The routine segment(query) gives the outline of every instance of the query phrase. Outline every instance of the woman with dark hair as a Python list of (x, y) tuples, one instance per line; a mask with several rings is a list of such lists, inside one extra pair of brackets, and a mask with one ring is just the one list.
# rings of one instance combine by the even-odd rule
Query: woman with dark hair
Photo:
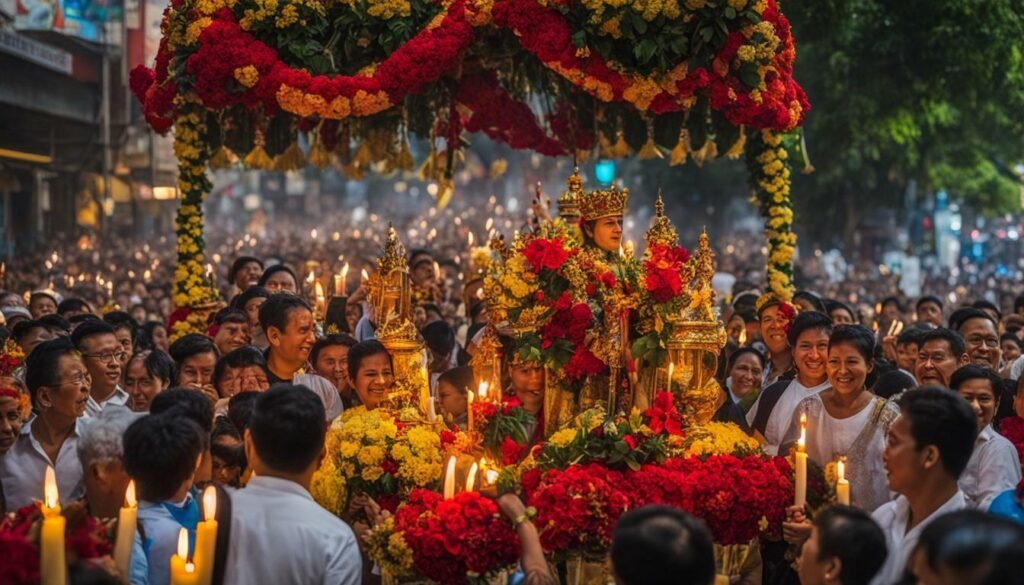
[(136, 412), (148, 412), (152, 401), (155, 396), (170, 386), (174, 376), (174, 363), (170, 356), (159, 350), (147, 350), (135, 353), (129, 360), (125, 371), (123, 385), (129, 396), (127, 407)]
[(378, 340), (368, 340), (356, 344), (348, 351), (348, 373), (357, 395), (363, 406), (369, 410), (374, 410), (385, 401), (395, 382), (392, 357), (385, 347)]
[(464, 366), (448, 370), (439, 376), (437, 387), (437, 399), (440, 405), (439, 412), (446, 420), (450, 420), (462, 429), (466, 428), (468, 417), (468, 410), (467, 393), (473, 386), (474, 380), (472, 367)]
[(166, 325), (162, 322), (156, 321), (150, 321), (143, 324), (139, 330), (139, 335), (136, 344), (138, 350), (157, 349), (165, 353), (169, 351), (169, 343), (167, 329)]
[(299, 290), (298, 285), (298, 279), (294, 271), (286, 265), (282, 264), (278, 264), (265, 269), (256, 286), (262, 287), (273, 293), (287, 292), (293, 294), (297, 294)]
[(756, 400), (760, 393), (762, 376), (766, 363), (764, 355), (753, 347), (741, 347), (731, 354), (727, 362), (726, 371), (725, 388), (729, 394), (729, 398), (746, 413)]
[(801, 416), (807, 416), (806, 449), (810, 459), (822, 467), (842, 456), (848, 460), (847, 474), (850, 484), (852, 503), (870, 512), (891, 499), (882, 456), (889, 427), (899, 417), (899, 409), (891, 403), (870, 393), (867, 388), (867, 379), (874, 366), (875, 338), (871, 331), (860, 325), (838, 326), (830, 336), (826, 368), (831, 387), (804, 399), (793, 414), (792, 421), (782, 445), (793, 445), (800, 436)]
[(229, 398), (241, 392), (261, 392), (267, 390), (270, 386), (266, 359), (261, 351), (251, 346), (243, 346), (219, 359), (215, 367), (213, 375), (213, 382), (218, 394), (222, 400)]
[(816, 293), (805, 290), (800, 290), (795, 293), (793, 297), (793, 303), (799, 308), (800, 312), (815, 311), (829, 315), (824, 302)]
[(832, 300), (826, 300), (825, 305), (828, 314), (835, 326), (844, 325), (849, 325), (858, 324), (858, 320), (856, 312), (848, 305), (840, 301)]

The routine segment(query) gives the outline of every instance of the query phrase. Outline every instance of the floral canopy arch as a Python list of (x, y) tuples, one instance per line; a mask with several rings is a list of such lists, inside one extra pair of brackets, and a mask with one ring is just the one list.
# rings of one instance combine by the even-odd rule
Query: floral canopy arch
[[(333, 163), (354, 178), (370, 170), (414, 170), (408, 139), (410, 133), (430, 139), (431, 149), (419, 172), (440, 183), (439, 204), (451, 194), (451, 178), (465, 132), (481, 132), (512, 147), (551, 156), (664, 157), (679, 165), (691, 156), (698, 165), (722, 153), (735, 158), (746, 152), (751, 184), (764, 216), (769, 240), (768, 286), (779, 296), (790, 298), (795, 235), (791, 231), (790, 172), (782, 135), (799, 127), (810, 105), (792, 75), (795, 50), (789, 24), (774, 0), (349, 0), (172, 0), (162, 19), (163, 36), (154, 69), (136, 68), (130, 82), (152, 128), (162, 134), (173, 127), (182, 201), (178, 217), (178, 263), (174, 301), (177, 307), (196, 307), (216, 298), (204, 271), (202, 201), (210, 187), (205, 168), (241, 163), (250, 168), (292, 170), (309, 163), (322, 168)], [(300, 133), (309, 149), (298, 147)]]

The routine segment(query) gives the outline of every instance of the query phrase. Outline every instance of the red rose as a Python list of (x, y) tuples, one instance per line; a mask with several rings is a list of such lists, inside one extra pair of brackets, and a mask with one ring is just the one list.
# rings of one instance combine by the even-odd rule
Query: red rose
[(563, 238), (545, 239), (538, 238), (531, 241), (522, 252), (532, 266), (534, 271), (539, 272), (543, 270), (556, 270), (562, 266), (569, 257), (569, 251), (565, 249)]
[(626, 435), (623, 439), (632, 451), (637, 448), (638, 443), (636, 439), (633, 435)]
[(610, 271), (607, 271), (599, 275), (598, 279), (605, 287), (610, 289), (615, 287), (617, 280), (614, 274)]
[(568, 292), (563, 292), (553, 306), (553, 308), (557, 311), (568, 309), (572, 304), (572, 298)]
[(518, 444), (510, 437), (506, 436), (501, 445), (501, 449), (504, 465), (514, 465), (518, 462), (526, 446)]

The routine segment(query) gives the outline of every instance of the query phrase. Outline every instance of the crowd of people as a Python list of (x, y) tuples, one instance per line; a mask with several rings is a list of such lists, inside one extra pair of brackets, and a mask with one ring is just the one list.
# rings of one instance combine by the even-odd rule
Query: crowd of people
[[(323, 458), (325, 433), (346, 409), (380, 407), (396, 379), (390, 354), (374, 337), (375, 322), (356, 274), (372, 268), (385, 232), (378, 218), (349, 216), (334, 233), (268, 227), (237, 240), (211, 229), (207, 240), (226, 306), (211, 316), (206, 332), (175, 336), (170, 301), (171, 258), (167, 242), (154, 242), (139, 250), (124, 242), (81, 239), (76, 245), (26, 257), (6, 267), (0, 342), (7, 342), (0, 378), (0, 508), (11, 513), (42, 499), (46, 468), (54, 469), (62, 505), (81, 501), (96, 518), (115, 517), (130, 479), (139, 493), (139, 525), (130, 574), (111, 577), (132, 583), (166, 583), (180, 527), (194, 532), (200, 517), (200, 492), (211, 484), (231, 503), (216, 512), (230, 528), (230, 541), (217, 549), (221, 583), (372, 583), (381, 578), (365, 552), (362, 530), (387, 516), (373, 500), (355, 496), (340, 519), (317, 505), (308, 489)], [(813, 515), (800, 506), (789, 510), (782, 543), (764, 543), (762, 571), (753, 582), (851, 585), (1016, 583), (1012, 567), (1024, 553), (1024, 489), (1021, 470), (1024, 431), (1024, 340), (1024, 295), (1003, 306), (982, 296), (937, 286), (915, 300), (891, 294), (895, 281), (883, 278), (828, 287), (808, 269), (807, 278), (829, 296), (801, 290), (791, 304), (756, 290), (756, 271), (739, 260), (749, 243), (739, 239), (719, 249), (720, 271), (734, 276), (721, 312), (729, 336), (718, 367), (723, 396), (717, 418), (740, 425), (772, 455), (789, 453), (806, 421), (807, 457), (821, 468), (842, 455), (848, 462), (852, 506), (834, 506)], [(473, 370), (467, 365), (488, 313), (470, 251), (495, 230), (522, 226), (468, 209), (452, 209), (394, 227), (407, 239), (430, 247), (410, 249), (407, 258), (418, 327), (427, 347), (431, 390), (439, 413), (449, 424), (465, 428)], [(710, 583), (716, 571), (710, 536), (700, 521), (678, 510), (656, 507), (631, 511), (619, 521), (609, 553), (617, 582), (625, 584)], [(555, 583), (521, 499), (508, 493), (497, 502), (516, 527), (522, 546), (519, 578), (528, 583)], [(544, 406), (544, 367), (510, 358), (505, 372), (506, 391), (537, 417)], [(343, 301), (341, 315), (319, 314), (309, 283), (320, 281)], [(332, 286), (342, 263), (349, 262), (352, 286)], [(540, 425), (529, 429), (533, 442), (544, 440)], [(793, 565), (784, 554), (788, 548), (802, 552)]]

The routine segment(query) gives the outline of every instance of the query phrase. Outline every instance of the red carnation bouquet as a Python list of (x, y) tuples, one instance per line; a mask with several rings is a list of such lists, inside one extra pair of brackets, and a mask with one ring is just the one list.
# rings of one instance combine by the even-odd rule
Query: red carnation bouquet
[(680, 246), (672, 246), (653, 242), (648, 249), (647, 256), (644, 262), (644, 268), (646, 275), (645, 286), (646, 290), (657, 303), (667, 303), (680, 296), (689, 280), (689, 271), (686, 266), (690, 258), (689, 253)]
[(648, 298), (648, 302), (641, 303), (640, 326), (642, 335), (632, 345), (632, 356), (643, 360), (648, 366), (661, 366), (667, 355), (666, 344), (671, 329), (663, 325), (672, 316), (677, 315), (690, 305), (691, 299), (688, 288), (693, 276), (689, 253), (682, 246), (665, 244), (651, 241), (648, 246), (643, 264), (645, 277), (642, 292)]
[(530, 438), (526, 430), (535, 424), (536, 420), (522, 406), (518, 398), (513, 397), (501, 403), (477, 401), (472, 404), (474, 420), (477, 428), (481, 429), (482, 445), (492, 460), (501, 461), (503, 465), (515, 465), (526, 452)]
[(418, 489), (411, 492), (406, 503), (398, 509), (393, 521), (375, 530), (371, 536), (370, 557), (382, 565), (415, 573), (442, 585), (456, 585), (486, 583), (498, 572), (514, 564), (518, 560), (520, 545), (516, 533), (493, 501), (475, 492), (461, 492), (446, 501), (438, 493), (423, 489)]
[(999, 432), (1012, 443), (1015, 447), (1021, 460), (1024, 461), (1024, 419), (1015, 416), (1003, 418), (999, 423)]
[[(4, 583), (14, 585), (38, 583), (40, 578), (40, 558), (39, 541), (43, 516), (40, 502), (23, 507), (0, 521), (0, 574)], [(67, 521), (66, 543), (68, 564), (73, 565), (82, 561), (92, 561), (112, 554), (113, 533), (110, 526), (99, 522), (87, 512), (86, 506), (81, 502), (73, 502), (64, 507), (63, 514)]]
[(527, 495), (527, 502), (538, 510), (535, 524), (539, 530), (542, 547), (549, 553), (580, 553), (603, 557), (610, 545), (614, 526), (619, 517), (630, 508), (630, 501), (624, 489), (627, 485), (621, 473), (594, 463), (586, 465), (574, 465), (562, 470), (553, 469), (543, 473), (535, 469), (523, 475), (523, 487)]

